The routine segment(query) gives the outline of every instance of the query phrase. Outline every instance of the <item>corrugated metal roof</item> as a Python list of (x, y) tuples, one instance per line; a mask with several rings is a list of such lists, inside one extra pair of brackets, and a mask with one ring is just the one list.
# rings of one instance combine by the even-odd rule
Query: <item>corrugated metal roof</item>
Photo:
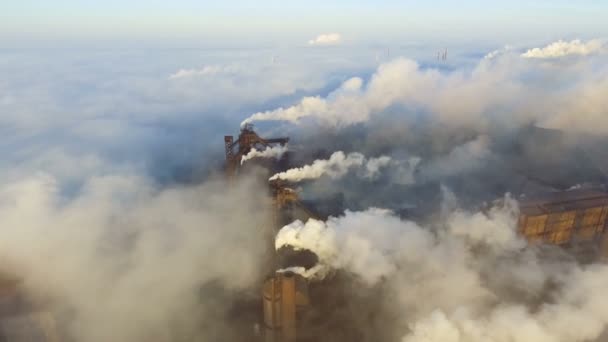
[(608, 193), (600, 190), (590, 189), (583, 189), (579, 190), (575, 190), (543, 194), (533, 198), (524, 200), (520, 202), (521, 213), (525, 215), (539, 215), (549, 213), (560, 212), (597, 207), (608, 206)]

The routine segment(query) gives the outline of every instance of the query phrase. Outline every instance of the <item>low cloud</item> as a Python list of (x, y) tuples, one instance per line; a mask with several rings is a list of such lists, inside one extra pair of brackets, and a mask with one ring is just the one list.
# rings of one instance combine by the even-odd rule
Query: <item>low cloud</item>
[(330, 33), (326, 34), (321, 34), (316, 37), (316, 38), (309, 40), (308, 44), (311, 45), (335, 45), (340, 44), (342, 40), (342, 36), (338, 33)]
[[(329, 84), (335, 84), (334, 75), (350, 74), (355, 66), (362, 65), (354, 57), (346, 60), (335, 51), (326, 50), (324, 59), (316, 58), (314, 49), (298, 54), (288, 51), (270, 51), (266, 49), (224, 49), (205, 50), (187, 49), (159, 50), (154, 53), (132, 50), (93, 51), (76, 49), (70, 53), (63, 51), (47, 56), (28, 51), (12, 51), (0, 59), (0, 112), (0, 127), (4, 128), (3, 144), (0, 148), (3, 158), (0, 162), (0, 180), (32, 170), (46, 172), (58, 177), (63, 187), (65, 181), (76, 187), (87, 176), (103, 174), (118, 169), (137, 169), (164, 182), (197, 178), (220, 163), (222, 134), (237, 130), (243, 115), (262, 105), (275, 107), (285, 103), (287, 99), (318, 91)], [(281, 53), (281, 63), (271, 64), (270, 55)], [(79, 164), (82, 157), (84, 168), (70, 166)], [(99, 159), (106, 165), (97, 168)]]
[(604, 42), (598, 39), (590, 40), (586, 42), (576, 39), (577, 40), (567, 41), (560, 40), (541, 48), (533, 48), (520, 55), (525, 58), (537, 58), (539, 59), (556, 58), (575, 55), (587, 55), (597, 53), (601, 51), (605, 48)]
[(210, 75), (223, 74), (232, 74), (236, 73), (241, 69), (235, 65), (228, 65), (226, 66), (206, 66), (202, 68), (198, 69), (181, 69), (176, 72), (167, 77), (171, 80), (185, 78), (198, 77)]

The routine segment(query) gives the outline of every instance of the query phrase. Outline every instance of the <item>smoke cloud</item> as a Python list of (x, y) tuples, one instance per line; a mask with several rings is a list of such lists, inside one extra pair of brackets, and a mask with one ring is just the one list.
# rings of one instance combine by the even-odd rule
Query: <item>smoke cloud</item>
[[(438, 125), (484, 129), (501, 125), (512, 127), (534, 122), (543, 127), (573, 130), (580, 132), (607, 135), (608, 131), (608, 122), (597, 113), (605, 113), (606, 101), (595, 94), (605, 90), (606, 68), (594, 62), (592, 55), (587, 56), (588, 60), (566, 62), (559, 65), (561, 75), (556, 74), (554, 65), (540, 65), (533, 60), (521, 57), (509, 48), (499, 53), (493, 53), (491, 58), (484, 58), (471, 70), (442, 71), (438, 69), (423, 67), (413, 60), (399, 58), (381, 65), (366, 83), (357, 77), (350, 79), (327, 96), (306, 96), (294, 105), (255, 113), (244, 122), (277, 120), (301, 123), (306, 119), (340, 128), (369, 121), (371, 117), (396, 108), (411, 115), (404, 115), (404, 119), (411, 124), (419, 113), (424, 113), (425, 119)], [(591, 51), (598, 43), (594, 41), (585, 44), (577, 44)], [(571, 51), (587, 51), (580, 47)], [(573, 127), (568, 121), (577, 122)], [(564, 85), (556, 87), (555, 83)]]
[(280, 159), (288, 150), (287, 145), (281, 145), (269, 147), (259, 152), (256, 148), (252, 148), (250, 152), (245, 155), (241, 158), (241, 164), (248, 160), (259, 157), (260, 158), (271, 158)]
[[(251, 322), (239, 323), (238, 317), (232, 319), (228, 314), (239, 301), (257, 295), (257, 287), (263, 276), (265, 261), (265, 239), (264, 228), (270, 225), (267, 201), (257, 183), (245, 179), (233, 189), (218, 181), (187, 187), (178, 186), (162, 189), (138, 175), (91, 177), (76, 196), (66, 197), (60, 192), (60, 186), (52, 176), (38, 175), (0, 186), (1, 259), (0, 271), (21, 279), (25, 291), (46, 304), (69, 339), (77, 341), (178, 341), (246, 336), (251, 333)], [(250, 203), (244, 207), (233, 203)]]
[(303, 180), (316, 179), (326, 175), (334, 179), (342, 178), (348, 171), (355, 168), (362, 168), (362, 177), (372, 179), (377, 176), (381, 168), (385, 167), (391, 162), (391, 158), (386, 156), (375, 158), (366, 159), (363, 154), (355, 152), (347, 154), (341, 151), (336, 151), (326, 160), (315, 160), (312, 164), (297, 168), (290, 169), (286, 171), (275, 174), (268, 180), (273, 180), (280, 179), (289, 181), (298, 182)]

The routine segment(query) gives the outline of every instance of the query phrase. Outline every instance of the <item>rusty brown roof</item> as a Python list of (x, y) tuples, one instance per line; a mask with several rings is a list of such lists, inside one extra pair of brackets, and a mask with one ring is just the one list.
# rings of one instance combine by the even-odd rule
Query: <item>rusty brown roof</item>
[(608, 193), (601, 190), (589, 189), (576, 190), (548, 193), (533, 198), (520, 201), (520, 209), (522, 214), (527, 215), (539, 215), (543, 214), (598, 207), (608, 206)]

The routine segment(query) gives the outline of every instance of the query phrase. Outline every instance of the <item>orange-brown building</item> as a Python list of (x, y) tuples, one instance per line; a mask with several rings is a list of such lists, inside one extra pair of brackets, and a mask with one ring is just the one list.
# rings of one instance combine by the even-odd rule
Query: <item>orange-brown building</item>
[[(606, 231), (608, 212), (608, 193), (597, 190), (571, 190), (573, 191), (556, 192), (534, 199), (522, 201), (520, 206), (521, 214), (519, 220), (519, 232), (529, 241), (535, 243), (541, 242), (565, 246), (595, 243), (598, 247), (607, 246), (608, 241)], [(608, 249), (602, 248), (604, 252)]]

